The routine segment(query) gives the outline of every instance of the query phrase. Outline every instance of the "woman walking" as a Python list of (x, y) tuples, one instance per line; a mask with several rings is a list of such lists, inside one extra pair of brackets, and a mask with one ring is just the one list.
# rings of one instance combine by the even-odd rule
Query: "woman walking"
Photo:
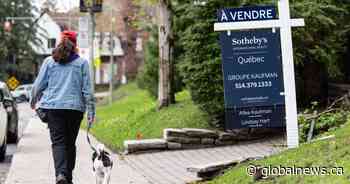
[(46, 58), (35, 81), (32, 93), (31, 106), (34, 110), (38, 101), (38, 107), (46, 113), (52, 146), (52, 150), (56, 177), (56, 184), (72, 184), (73, 172), (75, 166), (76, 156), (76, 148), (75, 144), (84, 112), (87, 110), (87, 119), (89, 123), (93, 123), (95, 118), (95, 105), (94, 96), (92, 93), (92, 86), (90, 78), (88, 62), (77, 54), (76, 43), (77, 45), (77, 33), (70, 31), (64, 31), (61, 35), (61, 41), (50, 57)]

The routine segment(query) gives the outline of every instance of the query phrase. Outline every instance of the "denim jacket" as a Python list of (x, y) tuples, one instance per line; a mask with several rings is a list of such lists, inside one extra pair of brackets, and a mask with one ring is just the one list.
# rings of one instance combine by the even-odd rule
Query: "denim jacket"
[(94, 119), (95, 115), (95, 105), (94, 94), (92, 94), (92, 86), (90, 78), (88, 61), (76, 55), (76, 57), (70, 62), (66, 64), (60, 64), (54, 61), (54, 60), (51, 56), (46, 58), (34, 83), (31, 98), (31, 105), (36, 104), (39, 100), (39, 107), (45, 109), (69, 109), (84, 112), (87, 110), (87, 117)]

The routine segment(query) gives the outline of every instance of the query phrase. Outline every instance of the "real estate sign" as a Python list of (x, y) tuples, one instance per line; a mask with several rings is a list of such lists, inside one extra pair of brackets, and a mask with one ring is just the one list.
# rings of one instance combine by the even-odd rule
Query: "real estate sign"
[[(305, 25), (304, 19), (291, 19), (290, 14), (289, 0), (278, 0), (278, 18), (276, 18), (276, 12), (274, 7), (268, 6), (247, 7), (235, 9), (222, 9), (218, 11), (218, 22), (214, 24), (214, 31), (227, 32), (227, 38), (222, 34), (223, 52), (228, 52), (223, 55), (223, 62), (225, 82), (225, 100), (235, 100), (237, 103), (226, 102), (226, 112), (227, 128), (254, 127), (271, 127), (275, 126), (274, 122), (281, 124), (286, 121), (287, 144), (289, 148), (297, 148), (299, 144), (295, 82), (293, 56), (292, 36), (291, 27), (301, 27)], [(278, 52), (277, 47), (270, 46), (269, 43), (280, 36), (280, 48), (282, 64), (278, 63)], [(264, 45), (272, 50), (267, 49), (262, 51), (263, 53), (253, 53), (261, 51), (252, 51), (253, 49), (260, 48), (259, 43), (264, 43), (259, 41), (259, 36), (267, 36)], [(247, 98), (241, 96), (237, 97), (228, 95), (235, 90), (240, 90), (248, 96)], [(278, 105), (281, 100), (276, 92), (285, 88), (279, 94), (284, 96), (285, 105)], [(283, 88), (279, 82), (282, 78), (278, 73), (282, 65), (283, 75)], [(239, 69), (246, 64), (250, 65), (255, 74), (247, 69)], [(277, 34), (269, 36), (267, 32), (262, 30), (270, 28), (272, 32)], [(243, 44), (254, 45), (251, 51), (248, 46), (235, 46)], [(258, 95), (253, 91), (261, 88), (266, 88), (266, 90), (261, 90)], [(239, 47), (248, 52), (248, 56), (243, 52), (238, 52)], [(261, 106), (259, 105), (272, 103), (272, 106)], [(243, 33), (239, 32), (248, 30), (249, 34)], [(273, 67), (269, 65), (264, 66), (264, 64), (270, 64), (274, 63)], [(231, 44), (226, 46), (230, 48), (226, 49), (225, 44)], [(262, 67), (258, 69), (259, 64)], [(234, 72), (238, 73), (237, 77)], [(239, 68), (231, 68), (237, 66)], [(231, 33), (234, 36), (230, 37)], [(282, 117), (282, 120), (277, 119)], [(241, 106), (234, 106), (236, 104)]]
[[(236, 31), (228, 33), (226, 32), (221, 32), (220, 37), (222, 56), (222, 61), (224, 80), (225, 110), (226, 109), (226, 129), (254, 127), (280, 127), (284, 125), (284, 99), (283, 76), (281, 58), (280, 35), (278, 30), (264, 29), (254, 30)], [(264, 7), (250, 7), (231, 9), (223, 9), (218, 11), (218, 16), (219, 22), (231, 22), (257, 20), (271, 20), (276, 18), (275, 8), (271, 6)]]
[(266, 106), (278, 104), (284, 104), (283, 88), (283, 78), (280, 47), (280, 39), (278, 31), (274, 32), (270, 29), (266, 30), (259, 30), (234, 32), (230, 35), (228, 35), (224, 32), (221, 33), (220, 38), (222, 50), (222, 61), (224, 78), (225, 94), (225, 102), (226, 108), (244, 107), (251, 106)]

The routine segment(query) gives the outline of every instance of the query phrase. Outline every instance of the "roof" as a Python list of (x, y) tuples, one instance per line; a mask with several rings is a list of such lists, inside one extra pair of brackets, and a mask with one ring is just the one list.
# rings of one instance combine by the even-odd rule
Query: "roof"
[(36, 36), (40, 39), (42, 43), (41, 45), (36, 45), (32, 44), (31, 43), (32, 47), (37, 54), (44, 55), (48, 55), (52, 53), (52, 48), (48, 48), (48, 43), (47, 39), (54, 39), (59, 40), (61, 31), (59, 26), (48, 14), (44, 14), (40, 20), (38, 21), (39, 27), (37, 30)]
[[(48, 48), (48, 39), (54, 39), (58, 40), (60, 35), (61, 30), (59, 25), (55, 22), (49, 14), (50, 13), (46, 13), (42, 15), (42, 17), (37, 21), (38, 27), (36, 33), (36, 37), (40, 40), (41, 44), (36, 45), (32, 43), (30, 43), (30, 44), (35, 52), (39, 55), (50, 55), (52, 52), (52, 48)], [(32, 14), (34, 15), (34, 18), (39, 18), (43, 10), (42, 9), (43, 3), (46, 1), (42, 0), (32, 0), (33, 6), (37, 8), (32, 10)]]

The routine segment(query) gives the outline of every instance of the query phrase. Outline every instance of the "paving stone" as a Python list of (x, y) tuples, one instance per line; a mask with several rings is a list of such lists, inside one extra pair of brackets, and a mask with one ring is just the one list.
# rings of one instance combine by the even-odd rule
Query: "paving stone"
[(166, 137), (187, 137), (187, 135), (185, 131), (181, 129), (167, 128), (168, 129), (164, 129), (163, 132), (163, 138), (166, 139), (168, 138)]
[[(232, 140), (242, 141), (246, 141), (260, 139), (267, 138), (271, 135), (277, 135), (282, 132), (280, 128), (253, 128), (247, 129), (249, 128), (245, 128), (243, 129), (237, 129), (229, 130), (231, 131), (226, 133), (231, 134), (232, 134)], [(225, 136), (230, 136), (223, 133), (222, 138), (221, 137), (219, 132), (219, 139), (221, 140), (225, 140), (229, 138)]]
[(230, 132), (228, 133), (232, 133), (234, 135), (239, 136), (237, 135), (246, 136), (249, 134), (250, 130), (249, 128), (243, 128), (241, 129), (233, 129), (229, 130)]
[(218, 136), (217, 132), (210, 130), (204, 129), (188, 128), (184, 128), (181, 130), (184, 130), (188, 136), (192, 137), (209, 138), (218, 138)]
[[(195, 149), (185, 150), (167, 151), (155, 153), (149, 153), (137, 155), (127, 155), (126, 159), (128, 163), (139, 166), (135, 168), (135, 172), (143, 172), (147, 179), (148, 179), (155, 184), (171, 184), (169, 183), (183, 184), (187, 182), (199, 180), (222, 172), (223, 171), (200, 174), (193, 172), (177, 172), (181, 167), (185, 171), (190, 167), (207, 165), (215, 163), (220, 163), (224, 161), (241, 160), (248, 158), (253, 158), (270, 154), (269, 150), (276, 149), (271, 145), (264, 144), (267, 140), (260, 140), (259, 142), (253, 141), (242, 142), (238, 145), (233, 145), (220, 147), (200, 149)], [(171, 177), (172, 182), (159, 179), (165, 177), (163, 173), (170, 173), (176, 177)], [(140, 159), (133, 159), (136, 157), (147, 157), (143, 161), (148, 163), (140, 163)], [(187, 146), (208, 146), (206, 145), (195, 145), (183, 144), (183, 149)], [(148, 159), (147, 154), (152, 154), (153, 156), (152, 160)], [(208, 160), (208, 155), (216, 155), (209, 158)], [(262, 154), (255, 154), (258, 150)], [(283, 139), (278, 139), (279, 142), (284, 141)], [(155, 171), (154, 167), (159, 167)], [(158, 160), (156, 164), (154, 160)], [(258, 149), (251, 149), (255, 147)]]
[(202, 138), (201, 140), (201, 144), (208, 145), (213, 145), (215, 143), (215, 139), (213, 138)]
[(219, 132), (218, 135), (219, 135), (218, 139), (221, 141), (235, 140), (235, 137), (238, 136), (234, 134), (229, 132)]
[(143, 140), (130, 140), (124, 141), (124, 147), (127, 151), (127, 153), (132, 153), (132, 152), (148, 150), (161, 149), (166, 149), (167, 147), (167, 142), (163, 139), (147, 139)]
[[(240, 141), (246, 141), (258, 139), (264, 137), (259, 134), (260, 130), (251, 128), (252, 129), (246, 128), (242, 128), (244, 129), (235, 129), (229, 130), (231, 131), (226, 133), (231, 134), (232, 138), (231, 140)], [(224, 139), (220, 139), (220, 136), (219, 137), (220, 140), (223, 141), (230, 140), (228, 139), (229, 135), (223, 133), (222, 138), (224, 138)]]
[(196, 144), (182, 144), (182, 149), (194, 149), (209, 148), (215, 146), (213, 145)]
[(226, 161), (214, 162), (207, 164), (198, 165), (194, 166), (189, 166), (187, 169), (187, 171), (192, 172), (201, 173), (206, 172), (210, 172), (215, 170), (219, 170), (227, 167), (230, 166), (238, 164), (244, 158), (237, 158), (239, 159), (230, 160)]
[(239, 159), (224, 161), (217, 162), (213, 162), (208, 164), (204, 164), (195, 166), (191, 166), (186, 169), (190, 172), (193, 172), (197, 174), (197, 176), (206, 180), (210, 179), (220, 174), (222, 170), (226, 169), (229, 167), (234, 166), (238, 164), (242, 158), (239, 158)]
[(186, 137), (172, 137), (168, 136), (166, 140), (166, 141), (171, 142), (173, 142), (185, 144), (199, 144), (201, 143), (201, 139), (200, 138)]
[(181, 149), (182, 148), (182, 144), (181, 143), (171, 142), (167, 142), (167, 145), (168, 149), (172, 150), (177, 149)]
[(215, 140), (215, 145), (221, 146), (228, 145), (232, 145), (236, 143), (236, 141), (222, 141), (218, 139)]

